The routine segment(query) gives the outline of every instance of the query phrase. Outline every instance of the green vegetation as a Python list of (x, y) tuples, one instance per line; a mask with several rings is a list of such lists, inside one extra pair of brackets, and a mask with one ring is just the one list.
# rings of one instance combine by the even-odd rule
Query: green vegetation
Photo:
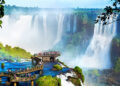
[(58, 64), (57, 64), (53, 66), (55, 69), (59, 71), (60, 70), (62, 70), (62, 67)]
[(27, 52), (27, 51), (23, 49), (18, 47), (14, 47), (12, 48), (11, 46), (7, 45), (3, 46), (2, 42), (1, 44), (0, 42), (0, 58), (10, 60), (8, 61), (13, 61), (13, 58), (17, 58), (18, 61), (20, 61), (20, 58), (30, 58), (32, 56), (30, 52)]
[[(6, 3), (5, 2), (4, 0), (0, 0), (0, 17), (1, 19), (4, 15), (4, 5), (2, 5)], [(2, 27), (2, 20), (0, 20), (0, 27)]]
[(112, 42), (111, 55), (112, 58), (111, 58), (113, 65), (115, 73), (116, 72), (120, 72), (120, 36), (118, 36), (114, 38)]
[(4, 69), (5, 65), (4, 63), (1, 63), (1, 68)]
[(78, 76), (82, 81), (84, 84), (85, 78), (83, 74), (82, 69), (80, 67), (76, 66), (74, 69), (74, 70)]
[(68, 68), (68, 66), (63, 62), (58, 59), (57, 60), (58, 62)]
[(56, 77), (48, 76), (44, 76), (39, 78), (36, 80), (36, 82), (37, 86), (61, 86), (61, 79), (60, 79)]
[(120, 72), (120, 59), (119, 57), (115, 65), (115, 69), (114, 67), (115, 72)]

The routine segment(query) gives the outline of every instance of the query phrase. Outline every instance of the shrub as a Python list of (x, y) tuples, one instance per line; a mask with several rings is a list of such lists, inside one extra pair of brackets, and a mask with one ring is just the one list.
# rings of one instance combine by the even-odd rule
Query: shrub
[(44, 76), (39, 78), (36, 80), (36, 82), (37, 86), (61, 86), (61, 79), (60, 79), (56, 77), (48, 76)]
[(75, 71), (81, 74), (82, 73), (82, 69), (80, 67), (76, 66), (74, 69), (74, 71)]
[(79, 78), (69, 77), (69, 81), (70, 81), (76, 86), (81, 86), (80, 79)]
[(78, 75), (79, 77), (82, 81), (84, 84), (85, 78), (83, 74), (82, 69), (80, 67), (76, 66), (74, 69), (74, 70)]
[(60, 70), (62, 70), (62, 67), (58, 64), (54, 65), (53, 67), (59, 71)]

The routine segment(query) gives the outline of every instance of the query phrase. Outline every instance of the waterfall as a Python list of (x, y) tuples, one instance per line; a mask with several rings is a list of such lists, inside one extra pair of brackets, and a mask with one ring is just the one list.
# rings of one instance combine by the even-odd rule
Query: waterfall
[[(15, 15), (17, 16), (11, 15), (5, 15), (2, 20), (3, 22), (2, 27), (4, 28), (0, 29), (0, 42), (2, 42), (4, 44), (8, 44), (14, 47), (14, 46), (18, 46), (27, 50), (33, 53), (36, 52), (36, 53), (44, 50), (48, 50), (50, 49), (56, 44), (60, 41), (63, 33), (63, 27), (64, 15), (62, 13), (58, 13), (43, 11), (45, 12), (40, 11), (38, 14), (30, 15)], [(57, 20), (56, 18), (57, 16)]]
[(70, 32), (70, 28), (71, 30), (70, 25), (70, 16), (68, 16), (67, 25), (67, 32)]
[(77, 28), (77, 23), (76, 16), (74, 16), (73, 28), (73, 33), (75, 33)]
[[(43, 24), (44, 34), (44, 38), (45, 42), (44, 40), (44, 45), (46, 45), (47, 41), (47, 24), (46, 20), (47, 22), (46, 18), (47, 20), (47, 15), (45, 15), (47, 14), (43, 15)], [(49, 46), (45, 46), (45, 50), (46, 48), (47, 47)]]
[(59, 14), (58, 22), (58, 26), (57, 37), (54, 43), (54, 45), (58, 43), (61, 39), (63, 28), (63, 24), (64, 16), (61, 14)]
[[(110, 52), (110, 48), (112, 40), (116, 34), (116, 22), (115, 22), (117, 18), (116, 16), (112, 15), (111, 15), (109, 19), (106, 19), (107, 24), (105, 25), (104, 26), (104, 22), (99, 20), (99, 22), (95, 24), (94, 29), (94, 33), (90, 43), (89, 44), (84, 54), (83, 55), (79, 55), (75, 58), (70, 58), (72, 59), (68, 62), (67, 60), (70, 60), (65, 58), (62, 59), (70, 66), (73, 67), (77, 65), (83, 68), (88, 69), (109, 69), (111, 67)], [(66, 53), (65, 55), (67, 56)]]
[(105, 21), (109, 24), (103, 25), (104, 22), (102, 21), (100, 21), (96, 24), (95, 25), (93, 38), (92, 38), (91, 42), (88, 47), (85, 53), (79, 60), (79, 66), (86, 68), (95, 68), (102, 69), (109, 68), (111, 67), (110, 56), (110, 48), (111, 42), (113, 38), (116, 34), (116, 21), (115, 23), (116, 17), (115, 19), (113, 14), (112, 16), (111, 14), (110, 19), (108, 19)]

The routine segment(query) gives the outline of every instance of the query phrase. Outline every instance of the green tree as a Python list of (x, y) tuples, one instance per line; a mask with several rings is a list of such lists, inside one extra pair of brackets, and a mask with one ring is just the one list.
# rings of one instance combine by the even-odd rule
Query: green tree
[(79, 77), (80, 75), (80, 78), (84, 84), (85, 78), (83, 74), (82, 69), (80, 67), (76, 66), (74, 69), (74, 70), (78, 75)]
[(5, 49), (6, 51), (10, 51), (11, 50), (11, 46), (7, 45), (6, 44)]
[(0, 49), (2, 49), (4, 47), (2, 43), (0, 43)]
[[(106, 19), (109, 19), (110, 15), (114, 13), (114, 14), (119, 14), (120, 12), (120, 0), (110, 0), (113, 2), (112, 6), (106, 6), (104, 9), (104, 11), (101, 15), (103, 16), (98, 16), (98, 19), (94, 21), (97, 23), (99, 20), (99, 19), (105, 22), (102, 24), (107, 24)], [(117, 21), (120, 20), (120, 19), (117, 19)], [(117, 15), (113, 15), (115, 16)], [(113, 20), (113, 22), (114, 22), (114, 21)], [(112, 23), (112, 22), (111, 21), (111, 23)]]
[[(1, 19), (4, 15), (4, 5), (2, 5), (6, 3), (5, 2), (4, 0), (0, 0), (0, 17)], [(2, 20), (0, 20), (0, 27), (2, 27), (2, 26), (1, 23), (2, 25)]]

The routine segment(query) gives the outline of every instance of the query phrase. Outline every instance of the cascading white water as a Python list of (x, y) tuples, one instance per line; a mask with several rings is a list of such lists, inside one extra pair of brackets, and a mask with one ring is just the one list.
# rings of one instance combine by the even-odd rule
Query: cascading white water
[[(73, 34), (78, 28), (76, 27), (78, 23), (78, 20), (76, 14), (72, 19), (71, 14), (67, 14), (60, 12), (56, 13), (55, 11), (54, 13), (45, 11), (43, 12), (39, 12), (38, 14), (34, 15), (16, 15), (18, 16), (10, 15), (5, 15), (3, 19), (3, 27), (0, 31), (0, 40), (2, 43), (11, 45), (15, 46), (19, 46), (29, 51), (34, 52), (39, 52), (42, 50), (46, 50), (50, 49), (55, 45), (60, 42), (63, 34), (66, 36), (70, 34), (68, 33), (63, 33), (65, 32), (69, 32), (73, 31)], [(81, 56), (78, 57), (75, 62), (75, 57), (73, 57), (73, 62), (72, 60), (67, 64), (71, 64), (71, 66), (79, 65), (80, 66), (88, 68), (109, 68), (110, 66), (110, 55), (109, 57), (110, 46), (112, 39), (115, 36), (116, 32), (116, 26), (114, 21), (112, 24), (110, 24), (103, 26), (102, 21), (96, 24), (95, 25), (94, 34), (90, 44), (89, 45), (85, 53), (85, 55)], [(114, 20), (112, 17), (106, 21), (110, 22)], [(66, 57), (68, 56), (65, 56), (62, 58), (66, 59), (66, 64), (70, 58), (63, 58)], [(77, 46), (75, 45), (75, 47), (79, 47)], [(66, 52), (65, 52), (66, 54), (68, 53)], [(64, 26), (64, 31), (63, 29)], [(69, 49), (68, 52), (69, 54)]]
[(67, 32), (70, 32), (70, 28), (71, 30), (70, 25), (70, 16), (68, 16), (67, 27)]
[(57, 37), (54, 43), (54, 46), (56, 44), (61, 40), (62, 32), (63, 23), (64, 17), (62, 14), (59, 14), (58, 21), (58, 26)]
[(77, 28), (77, 23), (76, 16), (74, 16), (74, 24), (73, 29), (73, 33), (75, 33)]
[(114, 15), (112, 15), (109, 17), (111, 18), (106, 20), (108, 24), (107, 25), (103, 25), (103, 21), (100, 21), (96, 24), (95, 25), (93, 38), (92, 38), (91, 42), (88, 47), (85, 53), (79, 60), (77, 58), (78, 62), (78, 65), (85, 68), (93, 68), (102, 69), (109, 68), (111, 67), (110, 58), (110, 48), (111, 42), (113, 38), (116, 34), (116, 22), (112, 22), (115, 21), (116, 18), (114, 18)]
[[(0, 42), (14, 46), (18, 46), (34, 53), (35, 52), (39, 52), (43, 50), (47, 50), (52, 48), (53, 46), (59, 42), (62, 36), (63, 26), (64, 15), (61, 13), (44, 12), (40, 11), (38, 14), (34, 15), (15, 15), (17, 16), (11, 15), (5, 15), (2, 20), (3, 20), (3, 27), (0, 31)], [(55, 18), (58, 17), (57, 19)]]
[[(47, 41), (47, 20), (46, 22), (47, 18), (47, 15), (45, 15), (47, 14), (43, 15), (43, 23), (44, 35), (44, 42), (45, 40), (44, 44), (46, 45)], [(45, 46), (45, 48), (43, 49), (45, 49), (49, 46)]]
[(92, 69), (90, 68), (95, 69), (93, 68), (98, 69), (107, 69), (111, 67), (110, 54), (110, 47), (112, 40), (116, 34), (116, 22), (115, 22), (117, 18), (118, 17), (116, 17), (113, 15), (111, 15), (109, 19), (106, 20), (107, 24), (105, 25), (103, 25), (104, 22), (99, 20), (99, 21), (96, 25), (95, 23), (94, 32), (92, 39), (85, 52), (83, 55), (77, 56), (77, 57), (72, 59), (71, 57), (71, 60), (69, 62), (66, 59), (63, 58), (63, 59), (69, 66), (73, 67), (77, 65), (83, 68)]

